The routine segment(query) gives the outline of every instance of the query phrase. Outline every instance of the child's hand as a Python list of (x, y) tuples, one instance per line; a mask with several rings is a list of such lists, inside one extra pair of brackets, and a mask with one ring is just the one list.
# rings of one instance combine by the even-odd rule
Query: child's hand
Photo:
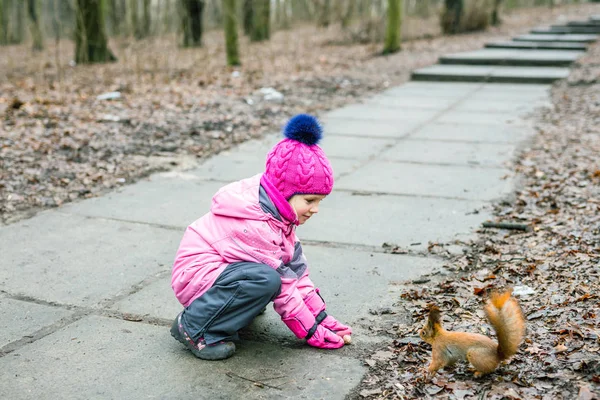
[(344, 342), (342, 338), (323, 326), (319, 325), (316, 330), (312, 337), (307, 340), (307, 343), (311, 346), (324, 349), (335, 349), (340, 348), (344, 346)]
[(322, 326), (332, 331), (337, 335), (341, 337), (348, 335), (352, 335), (352, 329), (347, 326), (342, 324), (333, 317), (329, 315), (321, 322), (321, 326)]

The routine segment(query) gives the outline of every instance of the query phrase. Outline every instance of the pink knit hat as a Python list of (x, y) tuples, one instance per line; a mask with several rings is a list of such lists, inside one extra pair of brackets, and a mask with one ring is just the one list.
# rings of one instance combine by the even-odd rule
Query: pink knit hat
[(313, 194), (328, 195), (332, 190), (334, 181), (332, 168), (324, 152), (318, 144), (322, 136), (322, 128), (315, 117), (305, 114), (298, 114), (290, 119), (283, 131), (285, 138), (275, 145), (267, 155), (265, 175), (283, 196), (287, 200), (296, 194)]

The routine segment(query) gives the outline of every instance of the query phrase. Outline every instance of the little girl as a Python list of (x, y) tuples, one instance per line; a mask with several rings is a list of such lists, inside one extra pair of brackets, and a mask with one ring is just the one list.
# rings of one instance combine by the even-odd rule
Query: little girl
[(300, 339), (305, 339), (309, 345), (326, 349), (340, 348), (344, 345), (343, 336), (352, 334), (351, 329), (325, 313), (325, 303), (309, 277), (307, 262), (295, 233), (296, 226), (304, 223), (318, 212), (320, 202), (331, 192), (333, 185), (333, 174), (331, 166), (323, 151), (317, 144), (322, 136), (321, 127), (314, 117), (302, 113), (290, 119), (284, 130), (285, 138), (273, 147), (267, 156), (265, 173), (226, 185), (214, 195), (210, 212), (188, 226), (177, 253), (172, 272), (172, 288), (184, 309), (176, 318), (171, 328), (171, 335), (186, 346), (197, 357), (207, 360), (225, 359), (233, 355), (239, 330), (250, 324), (269, 302), (274, 301), (274, 308), (288, 328)]

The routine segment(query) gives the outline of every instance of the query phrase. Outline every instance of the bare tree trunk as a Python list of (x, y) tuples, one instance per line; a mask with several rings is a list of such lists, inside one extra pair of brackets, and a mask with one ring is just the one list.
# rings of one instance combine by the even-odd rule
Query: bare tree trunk
[(113, 35), (117, 36), (121, 34), (121, 19), (122, 15), (119, 6), (119, 0), (108, 0), (107, 7), (107, 15), (110, 29), (108, 29), (109, 35)]
[(221, 8), (221, 1), (217, 0), (214, 0), (210, 1), (211, 5), (210, 9), (211, 11), (210, 19), (211, 23), (215, 24), (218, 26), (222, 26), (223, 20), (223, 11)]
[[(178, 13), (173, 13), (173, 6), (172, 4), (173, 0), (169, 0), (163, 3), (159, 3), (162, 5), (161, 9), (162, 15), (160, 19), (162, 26), (160, 30), (157, 30), (158, 34), (161, 34), (167, 32), (173, 32), (173, 20), (172, 15)], [(176, 27), (179, 27), (180, 18), (178, 18)]]
[(27, 23), (26, 20), (26, 8), (25, 10), (26, 3), (21, 0), (12, 0), (14, 1), (13, 5), (16, 9), (16, 19), (12, 35), (11, 43), (19, 44), (23, 42), (25, 35), (25, 31)]
[(33, 51), (39, 51), (43, 49), (44, 45), (41, 31), (39, 18), (37, 10), (37, 0), (28, 0), (28, 11), (30, 22), (30, 29), (33, 41)]
[(320, 0), (319, 5), (318, 17), (317, 22), (317, 26), (322, 27), (328, 27), (330, 23), (331, 17), (331, 4), (330, 0)]
[(203, 31), (202, 18), (204, 7), (204, 0), (180, 0), (181, 16), (182, 16), (181, 25), (183, 32), (183, 47), (201, 47), (202, 43), (202, 35)]
[(140, 28), (140, 36), (142, 37), (146, 37), (150, 35), (151, 29), (151, 25), (152, 21), (151, 16), (151, 0), (143, 0), (143, 22), (141, 27)]
[(0, 45), (4, 45), (7, 44), (7, 30), (6, 11), (3, 0), (0, 0)]
[(27, 4), (20, 0), (0, 0), (1, 3), (0, 8), (0, 44), (18, 44), (22, 42), (24, 37), (24, 29), (26, 24), (25, 17), (25, 10), (24, 6)]
[(236, 7), (236, 0), (223, 0), (224, 26), (226, 43), (227, 63), (231, 66), (236, 66), (241, 64), (239, 59), (238, 42), (237, 20)]
[(502, 0), (494, 0), (493, 8), (491, 16), (491, 24), (494, 25), (498, 25), (502, 22), (499, 16), (499, 9), (502, 2)]
[(141, 38), (141, 31), (139, 17), (139, 4), (138, 0), (129, 0), (129, 9), (128, 7), (129, 20), (130, 28), (128, 29), (128, 33), (132, 33), (135, 38), (137, 39)]
[(264, 0), (263, 13), (264, 24), (263, 28), (265, 36), (268, 40), (270, 38), (271, 26), (271, 1), (269, 0)]
[(422, 0), (416, 2), (416, 9), (415, 13), (420, 17), (427, 18), (430, 16), (431, 12), (430, 8), (432, 5), (430, 4), (432, 0)]
[(253, 13), (253, 0), (243, 0), (243, 24), (244, 34), (246, 35), (250, 35), (252, 31)]
[(253, 0), (252, 5), (253, 3), (253, 11), (252, 28), (250, 37), (251, 41), (259, 41), (268, 40), (270, 36), (270, 0)]
[(282, 26), (281, 25), (282, 14), (281, 11), (281, 2), (278, 0), (274, 0), (275, 4), (275, 25), (278, 27)]
[(341, 27), (345, 29), (346, 28), (350, 25), (350, 22), (354, 13), (355, 4), (355, 0), (345, 0), (345, 5), (343, 4), (339, 7), (341, 7)]
[(443, 13), (441, 16), (441, 23), (443, 33), (455, 34), (460, 31), (460, 25), (462, 17), (463, 11), (463, 0), (445, 0), (445, 5)]
[(108, 35), (120, 35), (120, 25), (119, 12), (117, 2), (117, 0), (108, 0), (107, 6), (108, 10), (108, 15), (107, 15), (110, 27), (108, 31)]
[(400, 50), (401, 30), (402, 9), (403, 5), (402, 0), (388, 0), (387, 19), (386, 34), (383, 54), (389, 54), (394, 53)]
[(76, 25), (75, 40), (76, 44), (75, 59), (76, 63), (92, 63), (116, 61), (116, 58), (108, 48), (104, 25), (103, 4), (104, 0), (76, 0)]
[(281, 8), (281, 28), (284, 29), (290, 29), (291, 27), (291, 2), (294, 0), (277, 0), (280, 2)]

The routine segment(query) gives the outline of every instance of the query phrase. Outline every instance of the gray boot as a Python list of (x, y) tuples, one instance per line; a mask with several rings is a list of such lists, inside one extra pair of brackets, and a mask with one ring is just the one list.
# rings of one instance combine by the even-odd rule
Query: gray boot
[(201, 338), (196, 342), (193, 341), (184, 329), (181, 321), (182, 313), (180, 313), (174, 321), (170, 330), (172, 336), (187, 347), (196, 357), (206, 360), (221, 360), (231, 357), (235, 352), (236, 348), (234, 342), (220, 342), (212, 344), (206, 344), (203, 338)]

